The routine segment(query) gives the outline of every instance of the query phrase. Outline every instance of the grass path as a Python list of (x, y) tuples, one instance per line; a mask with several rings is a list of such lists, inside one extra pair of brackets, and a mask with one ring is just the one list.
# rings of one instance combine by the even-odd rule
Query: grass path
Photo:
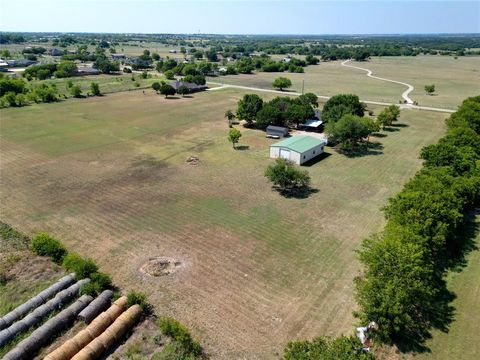
[(413, 100), (409, 97), (410, 92), (414, 90), (413, 86), (409, 84), (395, 80), (379, 77), (372, 75), (372, 71), (369, 69), (355, 66), (351, 65), (347, 65), (347, 63), (351, 61), (351, 59), (349, 59), (344, 61), (340, 64), (343, 66), (361, 70), (366, 71), (368, 77), (384, 81), (395, 83), (409, 87), (402, 93), (402, 97), (405, 101), (406, 99), (407, 104), (414, 104)]

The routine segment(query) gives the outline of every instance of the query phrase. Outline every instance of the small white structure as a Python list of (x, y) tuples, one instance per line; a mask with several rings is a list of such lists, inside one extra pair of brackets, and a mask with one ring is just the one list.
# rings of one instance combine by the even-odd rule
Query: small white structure
[(270, 145), (270, 158), (276, 158), (280, 157), (291, 161), (299, 165), (304, 163), (323, 153), (326, 144), (325, 140), (308, 136), (292, 136), (294, 137), (287, 138), (279, 142)]

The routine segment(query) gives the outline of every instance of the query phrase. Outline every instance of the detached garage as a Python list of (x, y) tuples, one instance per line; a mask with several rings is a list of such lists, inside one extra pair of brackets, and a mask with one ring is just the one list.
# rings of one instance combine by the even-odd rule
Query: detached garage
[(294, 136), (271, 145), (270, 148), (270, 158), (276, 158), (281, 157), (300, 165), (310, 160), (324, 152), (324, 147), (326, 144), (325, 140), (308, 136)]

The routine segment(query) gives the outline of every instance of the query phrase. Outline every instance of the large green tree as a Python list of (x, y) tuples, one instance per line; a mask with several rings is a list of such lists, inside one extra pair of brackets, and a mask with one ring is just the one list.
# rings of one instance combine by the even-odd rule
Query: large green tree
[(357, 95), (349, 94), (340, 94), (332, 97), (326, 102), (323, 108), (322, 113), (322, 117), (323, 121), (328, 122), (334, 122), (340, 120), (343, 116), (348, 114), (363, 117), (366, 106), (359, 99)]
[(258, 95), (254, 94), (247, 94), (238, 102), (236, 114), (238, 119), (247, 121), (248, 126), (252, 124), (256, 117), (258, 112), (262, 109), (263, 105), (263, 101)]
[(272, 182), (274, 186), (279, 188), (281, 190), (291, 190), (297, 188), (304, 188), (309, 186), (311, 180), (307, 170), (301, 170), (297, 169), (295, 165), (291, 162), (282, 158), (278, 158), (275, 160), (275, 164), (268, 166), (265, 172), (265, 176)]
[(364, 139), (368, 141), (368, 138), (373, 132), (378, 131), (378, 127), (372, 119), (359, 117), (359, 116), (347, 114), (345, 115), (339, 120), (335, 122), (330, 122), (326, 124), (325, 131), (329, 137), (329, 141), (334, 142), (338, 142), (343, 150), (354, 150)]
[(278, 88), (281, 91), (292, 86), (292, 84), (291, 80), (285, 77), (278, 77), (273, 81), (272, 85), (274, 88)]

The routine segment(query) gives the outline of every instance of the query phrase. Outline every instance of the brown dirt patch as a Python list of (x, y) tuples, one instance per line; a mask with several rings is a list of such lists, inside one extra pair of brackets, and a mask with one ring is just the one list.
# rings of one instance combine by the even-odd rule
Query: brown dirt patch
[(174, 274), (182, 265), (181, 262), (172, 258), (160, 257), (152, 257), (140, 268), (140, 272), (149, 276), (156, 277)]

